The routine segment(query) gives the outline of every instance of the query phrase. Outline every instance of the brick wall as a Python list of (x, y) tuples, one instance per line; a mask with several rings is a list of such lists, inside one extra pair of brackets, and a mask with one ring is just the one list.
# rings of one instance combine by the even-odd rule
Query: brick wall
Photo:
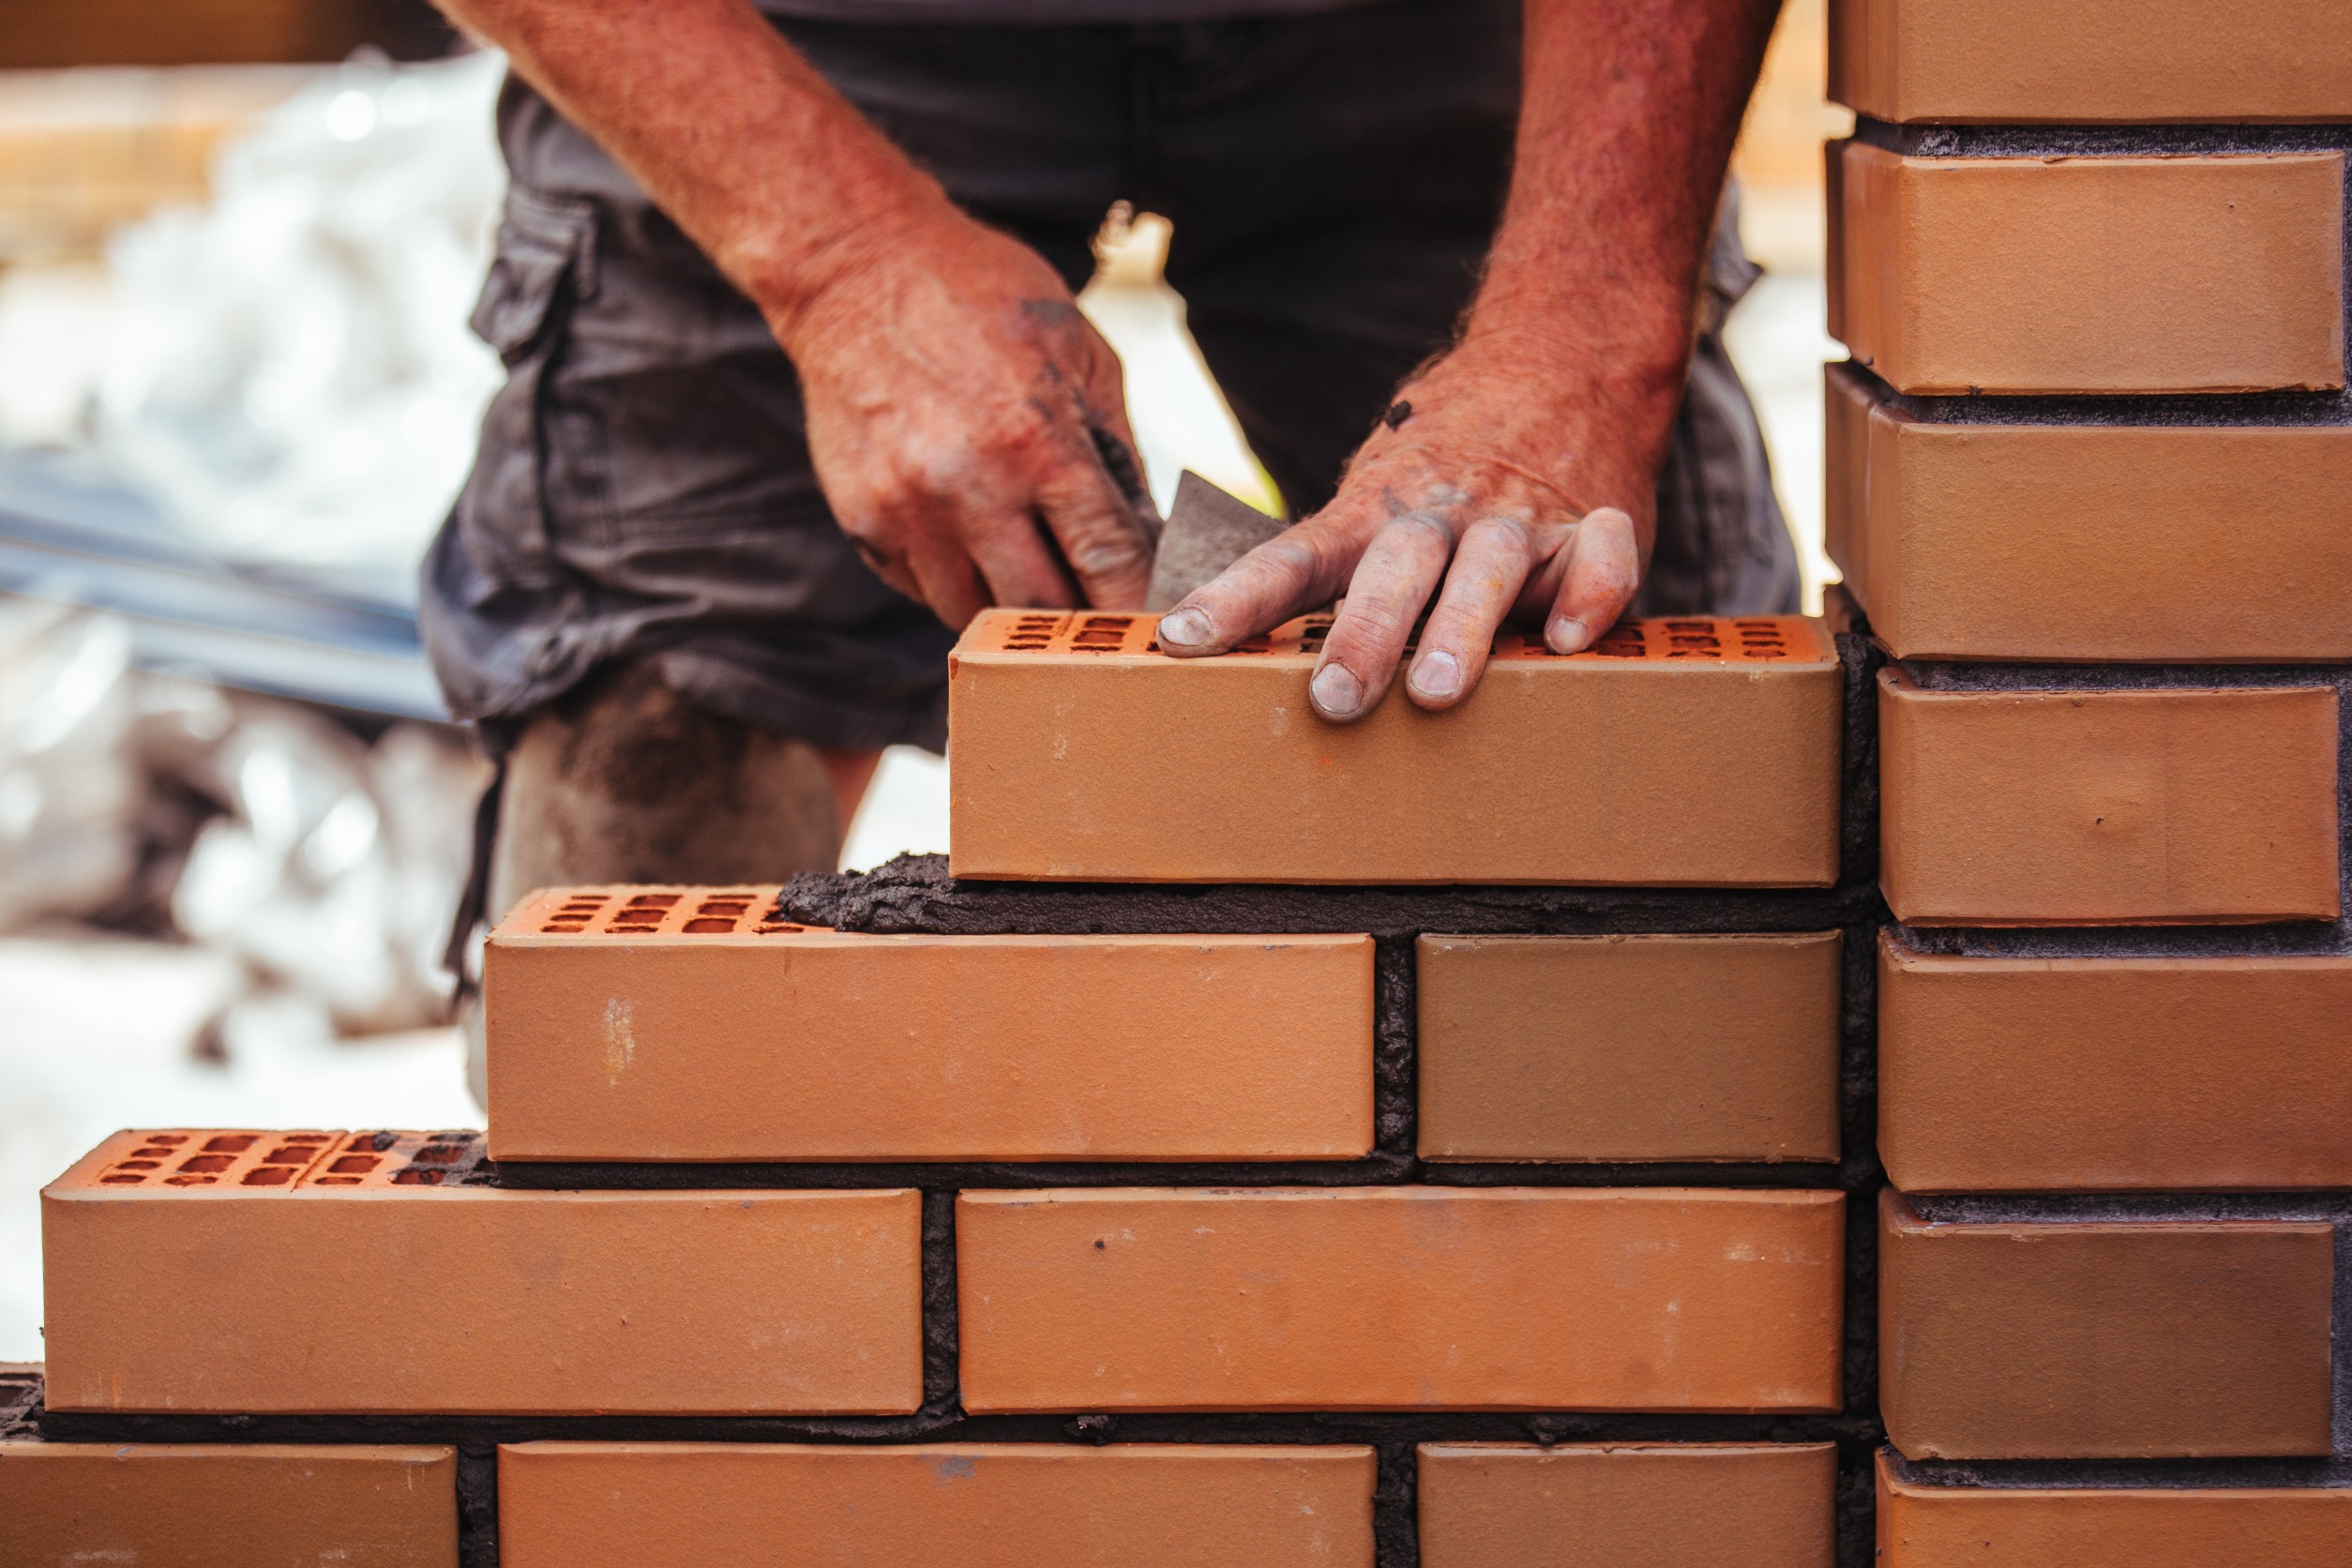
[(2340, 20), (2300, 4), (1847, 0), (1832, 18), (1832, 89), (1861, 115), (1854, 140), (1832, 149), (1835, 328), (1854, 358), (1829, 373), (1831, 551), (1892, 665), (1881, 676), (1884, 888), (1894, 922), (1879, 942), (1878, 1146), (1897, 1189), (1880, 1201), (1878, 1313), (1885, 1428), (1876, 1513), (1881, 1568), (2335, 1563), (2352, 1560), (2351, 1385), (2343, 1370), (2345, 1093), (2352, 1089), (2352, 947), (2344, 920), (2344, 712), (2352, 618), (2339, 468), (2352, 450), (2344, 377), (2345, 152), (2352, 143), (2352, 76)]
[(250, 1561), (240, 1522), (268, 1513), (280, 1556), (437, 1568), (695, 1560), (945, 1568), (2333, 1568), (2352, 1550), (2341, 1228), (2352, 1215), (2352, 937), (2344, 921), (2344, 725), (2352, 613), (2342, 539), (2345, 98), (2332, 36), (2295, 7), (2092, 6), (2058, 29), (2035, 8), (1857, 0), (1836, 12), (1834, 74), (1862, 119), (1833, 158), (1837, 323), (1855, 356), (1829, 384), (1832, 542), (1850, 586), (1832, 618), (1634, 623), (1570, 659), (1506, 633), (1473, 703), (1326, 728), (1303, 701), (1327, 621), (1310, 616), (1216, 661), (1168, 660), (1141, 615), (991, 612), (967, 633), (952, 668), (955, 867), (933, 858), (776, 887), (555, 889), (519, 907), (489, 942), (490, 1134), (182, 1129), (117, 1135), (46, 1192), (49, 1366), (0, 1372), (0, 1506), (11, 1564), (118, 1560), (167, 1539), (186, 1563)]

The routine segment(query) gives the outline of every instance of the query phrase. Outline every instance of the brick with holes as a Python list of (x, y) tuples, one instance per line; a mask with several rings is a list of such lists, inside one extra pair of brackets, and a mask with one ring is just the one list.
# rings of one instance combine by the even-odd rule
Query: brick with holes
[(768, 919), (777, 889), (598, 888), (548, 891), (519, 906), (490, 937), (485, 960), (491, 1152), (502, 1160), (1340, 1159), (1366, 1154), (1373, 1139), (1373, 943), (1367, 935), (871, 935), (805, 927)]
[(976, 1411), (1350, 1410), (1834, 1410), (1840, 1404), (1845, 1196), (1831, 1190), (1395, 1187), (1229, 1190), (1153, 1188), (964, 1192), (957, 1202), (958, 1326), (964, 1408)]
[(17, 1568), (91, 1568), (149, 1564), (173, 1568), (258, 1568), (262, 1565), (334, 1564), (338, 1568), (458, 1568), (457, 1451), (445, 1446), (240, 1444), (192, 1445), (0, 1441), (0, 1561)]
[(42, 1192), (48, 1405), (54, 1410), (128, 1411), (544, 1413), (906, 1413), (921, 1400), (919, 1195), (912, 1191), (523, 1192), (475, 1184), (483, 1149), (477, 1133), (182, 1131), (115, 1134)]
[(1445, 714), (1424, 713), (1395, 689), (1365, 721), (1336, 727), (1313, 716), (1305, 690), (1328, 619), (1308, 616), (1219, 658), (1178, 661), (1155, 650), (1151, 616), (990, 611), (972, 622), (951, 661), (951, 864), (957, 876), (1003, 879), (1283, 882), (1826, 885), (1836, 880), (1842, 669), (1821, 624), (1797, 617), (1625, 622), (1593, 650), (1563, 659), (1531, 637), (1507, 630), (1473, 697)]

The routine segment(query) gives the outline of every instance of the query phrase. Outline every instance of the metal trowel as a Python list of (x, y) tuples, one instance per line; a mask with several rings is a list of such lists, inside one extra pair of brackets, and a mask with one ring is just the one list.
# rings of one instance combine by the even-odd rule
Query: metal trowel
[(1160, 536), (1145, 607), (1152, 612), (1166, 611), (1197, 588), (1212, 580), (1241, 556), (1282, 532), (1288, 525), (1244, 502), (1188, 469), (1182, 474), (1174, 501)]

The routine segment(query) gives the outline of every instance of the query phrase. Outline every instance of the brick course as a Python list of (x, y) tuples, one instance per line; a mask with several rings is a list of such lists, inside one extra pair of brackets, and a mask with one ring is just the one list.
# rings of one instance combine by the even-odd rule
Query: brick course
[(2338, 700), (2332, 687), (1992, 692), (1924, 689), (1901, 669), (1880, 673), (1881, 885), (1897, 918), (1908, 924), (2063, 925), (2333, 920), (2339, 914)]
[(2096, 957), (2015, 958), (1927, 955), (1889, 937), (1881, 945), (1879, 972), (1879, 1153), (1895, 1185), (1911, 1193), (2352, 1188), (2352, 957)]
[(504, 1447), (498, 1455), (502, 1568), (634, 1568), (652, 1562), (727, 1563), (732, 1568), (795, 1568), (813, 1563), (922, 1568), (1371, 1568), (1374, 1456), (1370, 1448), (1171, 1445), (927, 1444), (889, 1448), (743, 1444), (544, 1442)]
[(2332, 1229), (2326, 1224), (2272, 1222), (1926, 1223), (1892, 1191), (1882, 1196), (1879, 1263), (1880, 1406), (1890, 1440), (1906, 1457), (1969, 1459), (2328, 1455), (2331, 1441)]
[(2047, 661), (2249, 662), (2352, 659), (2352, 531), (2342, 526), (2342, 498), (2352, 486), (2352, 426), (2117, 425), (1926, 422), (1903, 410), (1865, 372), (1844, 365), (1828, 369), (1828, 548), (1875, 632), (1898, 657)]
[(14, 1568), (83, 1568), (117, 1564), (146, 1568), (272, 1568), (281, 1564), (334, 1564), (338, 1568), (457, 1568), (460, 1557), (455, 1450), (446, 1446), (243, 1444), (183, 1445), (0, 1441), (0, 1562)]
[(1373, 943), (1367, 936), (882, 936), (807, 929), (760, 920), (777, 892), (765, 886), (723, 898), (721, 889), (576, 889), (549, 892), (520, 907), (491, 937), (486, 957), (492, 1154), (504, 1159), (639, 1161), (1348, 1158), (1366, 1154), (1372, 1144)]
[(1791, 935), (1555, 937), (1422, 936), (1417, 945), (1419, 1142), (1422, 1157), (1439, 1160), (1677, 1161), (1836, 1159), (1841, 937), (1828, 932)]
[(1305, 690), (1325, 620), (1309, 617), (1279, 629), (1257, 651), (1184, 661), (1151, 651), (1152, 616), (989, 611), (971, 624), (951, 662), (951, 859), (957, 876), (998, 879), (1395, 883), (1492, 882), (1744, 886), (1829, 885), (1837, 878), (1841, 667), (1819, 624), (1795, 617), (1626, 622), (1593, 651), (1561, 659), (1521, 632), (1503, 632), (1474, 700), (1440, 715), (1421, 712), (1395, 692), (1367, 720), (1339, 728), (1313, 717)]
[(968, 1410), (1526, 1409), (1688, 1410), (1833, 1410), (1839, 1406), (1844, 1196), (1835, 1192), (1397, 1188), (1229, 1191), (1133, 1189), (963, 1193), (957, 1207), (962, 1402)]
[[(338, 1134), (314, 1148), (264, 1133), (118, 1133), (42, 1193), (49, 1408), (65, 1410), (754, 1413), (908, 1412), (921, 1402), (919, 1196), (912, 1192), (529, 1192), (401, 1182), (406, 1174), (443, 1175), (429, 1140)], [(284, 1182), (247, 1184), (279, 1169), (294, 1172)]]
[(1650, 1444), (1537, 1446), (1496, 1443), (1422, 1444), (1418, 1454), (1421, 1568), (1518, 1568), (1557, 1562), (1578, 1568), (1829, 1568), (1833, 1560), (1834, 1448), (1827, 1444)]
[(2335, 0), (2071, 0), (2062, 8), (2038, 0), (1831, 0), (1830, 96), (1863, 113), (1884, 121), (2096, 123), (2324, 121), (2352, 119), (2352, 40)]
[(2352, 1488), (2198, 1485), (2045, 1488), (1939, 1485), (1902, 1479), (1883, 1455), (1877, 1466), (1877, 1535), (1880, 1568), (2336, 1568), (2352, 1559)]
[(2344, 386), (2344, 155), (2331, 152), (2208, 157), (1918, 158), (1852, 140), (1831, 145), (1830, 330), (1864, 365), (1907, 395), (2224, 392)]

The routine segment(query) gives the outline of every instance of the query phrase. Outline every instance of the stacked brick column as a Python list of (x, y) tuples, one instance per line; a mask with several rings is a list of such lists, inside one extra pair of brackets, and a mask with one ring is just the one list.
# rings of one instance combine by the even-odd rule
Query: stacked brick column
[(1325, 623), (1312, 618), (1215, 662), (1166, 659), (1144, 616), (1000, 614), (968, 633), (953, 671), (956, 871), (931, 861), (778, 887), (555, 889), (514, 911), (489, 945), (490, 1134), (166, 1131), (119, 1134), (47, 1192), (47, 1380), (0, 1448), (0, 1515), (33, 1522), (27, 1563), (213, 1539), (294, 1492), (272, 1547), (361, 1564), (731, 1562), (1405, 1568), (1862, 1566), (1871, 1554), (1870, 1039), (1869, 675), (1861, 643), (1796, 618), (1632, 625), (1574, 659), (1506, 634), (1476, 702), (1437, 717), (1396, 703), (1349, 731), (1313, 721), (1303, 690)]
[(1894, 918), (1879, 952), (1879, 1146), (1894, 1188), (1881, 1201), (1882, 1456), (1877, 1525), (1882, 1568), (2186, 1568), (2220, 1563), (2310, 1568), (2352, 1561), (2342, 1240), (2352, 1180), (2352, 963), (2343, 914), (2344, 701), (2352, 644), (2352, 409), (2344, 392), (2345, 157), (2352, 131), (2352, 31), (2327, 3), (1847, 0), (1832, 21), (1832, 91), (1862, 116), (1853, 141), (1832, 147), (1832, 328), (1854, 356), (1829, 375), (1831, 548), (1891, 665), (1880, 676), (1884, 889)]

